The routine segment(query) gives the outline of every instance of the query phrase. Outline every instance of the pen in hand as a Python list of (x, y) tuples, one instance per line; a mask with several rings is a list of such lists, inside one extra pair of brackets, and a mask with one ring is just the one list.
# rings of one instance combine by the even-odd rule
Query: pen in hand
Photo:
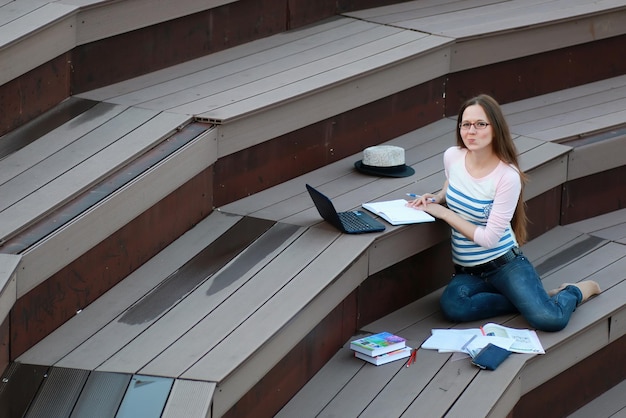
[[(415, 199), (418, 199), (422, 197), (423, 196), (411, 193), (406, 193), (406, 195)], [(428, 201), (434, 203), (436, 202), (436, 199), (434, 198), (429, 198)]]

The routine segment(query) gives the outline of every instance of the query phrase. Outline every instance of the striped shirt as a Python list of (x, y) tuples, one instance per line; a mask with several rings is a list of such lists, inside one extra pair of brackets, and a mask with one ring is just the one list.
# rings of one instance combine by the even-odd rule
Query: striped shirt
[(519, 174), (515, 167), (502, 162), (489, 174), (481, 178), (473, 178), (467, 170), (465, 164), (466, 149), (457, 147), (450, 147), (444, 154), (444, 165), (448, 183), (446, 198), (447, 206), (461, 217), (477, 226), (473, 240), (467, 238), (453, 228), (451, 238), (453, 263), (465, 266), (475, 266), (497, 258), (518, 244), (510, 223), (516, 208), (521, 189), (521, 182)]

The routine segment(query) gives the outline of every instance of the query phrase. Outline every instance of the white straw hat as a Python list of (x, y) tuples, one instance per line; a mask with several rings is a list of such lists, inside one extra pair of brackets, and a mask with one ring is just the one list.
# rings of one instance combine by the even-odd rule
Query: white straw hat
[(407, 177), (414, 174), (413, 168), (405, 164), (405, 150), (401, 147), (389, 145), (380, 145), (366, 148), (363, 152), (363, 159), (358, 161), (354, 165), (357, 170), (366, 174), (379, 176), (398, 177)]

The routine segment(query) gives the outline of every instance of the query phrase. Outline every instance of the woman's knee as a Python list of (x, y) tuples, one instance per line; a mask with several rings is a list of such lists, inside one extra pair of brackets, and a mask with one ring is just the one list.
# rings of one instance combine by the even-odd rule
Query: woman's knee
[(551, 316), (533, 315), (529, 315), (524, 317), (528, 323), (529, 323), (530, 327), (536, 329), (540, 331), (549, 332), (555, 332), (560, 331), (566, 327), (568, 320), (562, 317)]
[(451, 289), (446, 287), (439, 301), (441, 310), (445, 318), (454, 322), (462, 322), (466, 319), (465, 305), (464, 300), (468, 300), (466, 296), (465, 298), (459, 293), (457, 288)]

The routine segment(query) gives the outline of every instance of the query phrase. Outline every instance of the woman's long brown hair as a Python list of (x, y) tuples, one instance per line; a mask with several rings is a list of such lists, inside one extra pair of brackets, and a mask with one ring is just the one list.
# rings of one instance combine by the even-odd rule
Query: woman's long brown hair
[(494, 152), (500, 160), (514, 166), (519, 173), (522, 186), (522, 191), (519, 197), (516, 209), (511, 220), (511, 225), (520, 246), (527, 241), (527, 219), (524, 200), (523, 199), (523, 190), (527, 180), (527, 176), (521, 169), (518, 162), (518, 154), (517, 149), (512, 139), (508, 124), (497, 101), (487, 94), (482, 94), (466, 101), (461, 107), (458, 115), (456, 136), (458, 147), (466, 148), (461, 137), (459, 125), (462, 120), (463, 114), (466, 108), (473, 105), (478, 105), (482, 107), (493, 130), (493, 134), (492, 147)]

